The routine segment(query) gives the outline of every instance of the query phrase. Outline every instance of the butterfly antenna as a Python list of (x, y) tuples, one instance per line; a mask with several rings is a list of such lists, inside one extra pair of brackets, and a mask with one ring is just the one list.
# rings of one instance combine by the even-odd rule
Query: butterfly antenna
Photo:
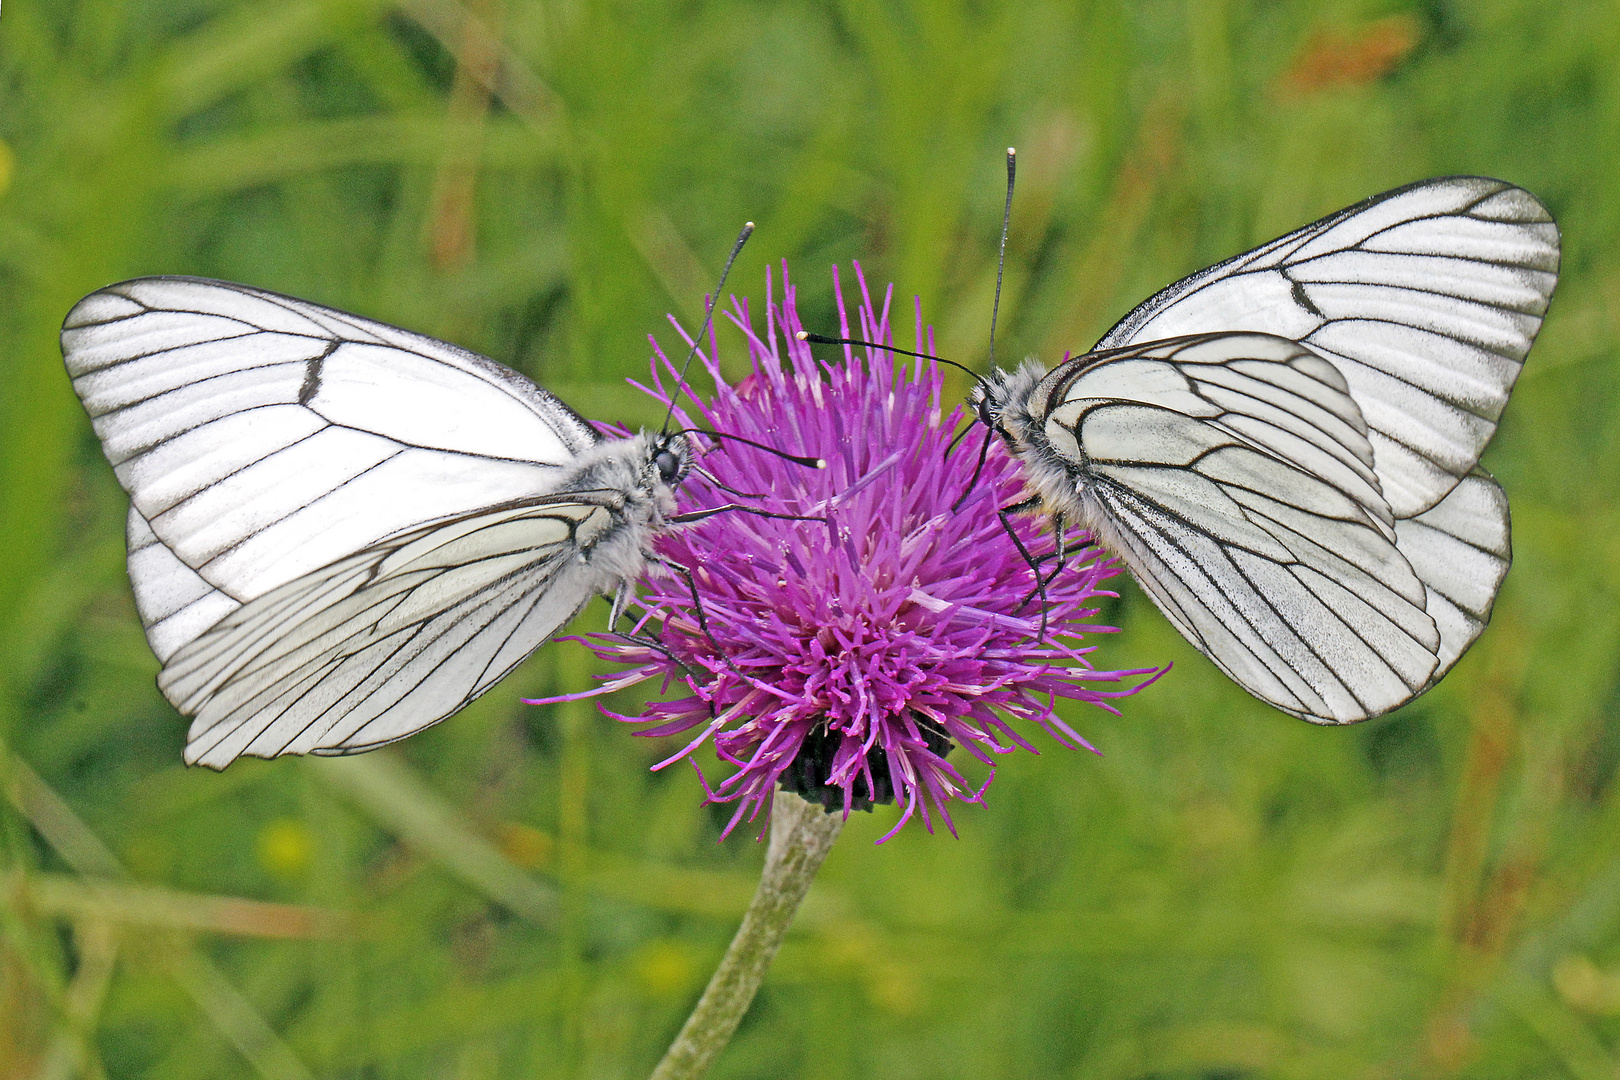
[(667, 435), (681, 388), (686, 385), (686, 374), (712, 323), (714, 307), (718, 302), (722, 288), (739, 254), (756, 227), (752, 221), (745, 223), (725, 263), (711, 298), (707, 299), (705, 305), (706, 311), (705, 318), (680, 369), (677, 384), (672, 392), (668, 411), (660, 433)]
[(758, 499), (768, 498), (768, 493), (762, 492), (745, 492), (727, 485), (711, 472), (699, 466), (693, 466), (692, 471), (723, 491), (741, 498)]
[(995, 335), (1004, 275), (1006, 248), (1010, 222), (1010, 211), (1014, 188), (1016, 169), (1016, 149), (1010, 146), (1006, 153), (1007, 181), (1003, 226), (1001, 230), (996, 283), (989, 337), (989, 366), (993, 370), (995, 366)]
[[(1007, 174), (1007, 184), (1002, 231), (1000, 235), (997, 274), (989, 336), (988, 356), (989, 368), (995, 369), (995, 337), (1004, 278), (1006, 247), (1010, 224), (1010, 212), (1015, 184), (1016, 168), (1016, 148), (1009, 147), (1006, 154)], [(992, 432), (987, 432), (975, 469), (963, 494), (953, 506), (953, 512), (965, 502), (982, 472), (990, 447)], [(984, 376), (975, 375), (975, 379), (982, 385), (988, 382)], [(946, 453), (956, 445), (957, 440), (953, 440)]]
[(795, 335), (798, 340), (815, 344), (832, 344), (861, 346), (939, 363), (954, 367), (967, 373), (977, 379), (982, 378), (976, 372), (962, 364), (932, 354), (913, 351), (890, 345), (853, 338), (834, 337), (801, 330)]
[(942, 457), (949, 458), (956, 448), (973, 429), (974, 424), (970, 421), (968, 425), (964, 426), (951, 440), (947, 446)]
[(702, 435), (715, 440), (728, 440), (741, 443), (771, 454), (789, 462), (810, 468), (822, 469), (826, 467), (826, 460), (820, 457), (805, 455), (794, 455), (779, 448), (734, 434), (697, 428), (676, 431), (676, 435)]

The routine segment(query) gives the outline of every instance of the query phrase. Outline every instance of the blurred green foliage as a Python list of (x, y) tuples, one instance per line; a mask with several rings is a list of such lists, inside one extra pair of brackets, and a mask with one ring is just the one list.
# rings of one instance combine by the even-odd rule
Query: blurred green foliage
[(582, 705), (537, 710), (516, 698), (586, 684), (594, 664), (574, 645), (554, 643), (464, 714), (388, 752), (337, 761), (242, 761), (221, 775), (180, 766), (184, 724), (159, 696), (121, 563), (124, 502), (61, 371), (56, 328), (79, 295), (124, 276), (185, 272), (248, 281), (446, 337), (526, 371), (594, 419), (646, 422), (653, 410), (621, 381), (646, 370), (647, 332), (672, 340), (663, 312), (692, 317), (740, 223), (760, 224), (731, 284), (759, 298), (765, 267), (790, 258), (810, 317), (830, 314), (829, 263), (853, 260), (921, 301), (947, 356), (983, 365), (1006, 144), (1021, 148), (1001, 347), (1055, 360), (1172, 278), (1389, 186), (1450, 171), (1504, 176), (1542, 195), (1565, 230), (1564, 281), (1487, 463), (1513, 497), (1517, 557), (1492, 628), (1441, 687), (1397, 714), (1347, 730), (1318, 730), (1264, 708), (1227, 683), (1128, 588), (1098, 658), (1109, 667), (1176, 661), (1173, 673), (1117, 716), (1073, 716), (1106, 757), (1050, 751), (1010, 759), (983, 808), (960, 812), (960, 839), (913, 830), (879, 848), (893, 808), (852, 821), (717, 1077), (1613, 1078), (1620, 1063), (1620, 442), (1615, 337), (1620, 288), (1620, 18), (1590, 0), (1025, 0), (1021, 3), (529, 0), (9, 0), (0, 25), (0, 1065), (0, 1078), (641, 1077), (652, 1067), (731, 934), (762, 857), (748, 834), (722, 842), (691, 773), (646, 771), (664, 752)]

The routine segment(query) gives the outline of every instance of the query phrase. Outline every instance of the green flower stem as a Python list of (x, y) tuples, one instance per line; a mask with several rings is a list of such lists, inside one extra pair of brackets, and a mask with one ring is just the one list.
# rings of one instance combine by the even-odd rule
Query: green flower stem
[(843, 827), (844, 816), (780, 790), (774, 796), (769, 844), (761, 881), (730, 946), (686, 1023), (652, 1074), (651, 1080), (696, 1080), (704, 1075), (729, 1041), (752, 1000), (818, 870)]

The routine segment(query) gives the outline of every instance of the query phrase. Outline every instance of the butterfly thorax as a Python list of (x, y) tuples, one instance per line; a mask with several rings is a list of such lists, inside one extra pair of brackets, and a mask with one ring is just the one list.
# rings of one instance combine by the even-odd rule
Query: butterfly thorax
[(688, 474), (691, 464), (690, 448), (684, 436), (642, 432), (629, 438), (604, 440), (577, 456), (558, 490), (597, 502), (627, 524), (661, 529), (676, 509), (673, 488)]
[[(1029, 360), (1013, 371), (996, 369), (970, 392), (969, 401), (979, 420), (1001, 437), (1007, 448), (1023, 463), (1025, 479), (1042, 502), (1044, 513), (1061, 515), (1070, 520), (1080, 520), (1086, 517), (1080, 505), (1076, 474), (1064, 466), (1050, 444), (1046, 429), (1047, 400), (1050, 380), (1043, 366), (1034, 360)], [(1071, 463), (1078, 472), (1078, 463)]]
[(1030, 360), (1013, 370), (995, 369), (970, 391), (968, 401), (982, 423), (1001, 436), (1011, 451), (1019, 453), (1029, 431), (1037, 423), (1031, 411), (1032, 397), (1046, 371), (1038, 362)]

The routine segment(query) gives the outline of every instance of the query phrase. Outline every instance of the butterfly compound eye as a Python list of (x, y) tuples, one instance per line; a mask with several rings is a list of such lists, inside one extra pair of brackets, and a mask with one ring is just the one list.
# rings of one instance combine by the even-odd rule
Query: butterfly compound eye
[(678, 456), (666, 449), (657, 452), (654, 457), (654, 463), (663, 482), (670, 483), (677, 479), (681, 471), (681, 462)]

